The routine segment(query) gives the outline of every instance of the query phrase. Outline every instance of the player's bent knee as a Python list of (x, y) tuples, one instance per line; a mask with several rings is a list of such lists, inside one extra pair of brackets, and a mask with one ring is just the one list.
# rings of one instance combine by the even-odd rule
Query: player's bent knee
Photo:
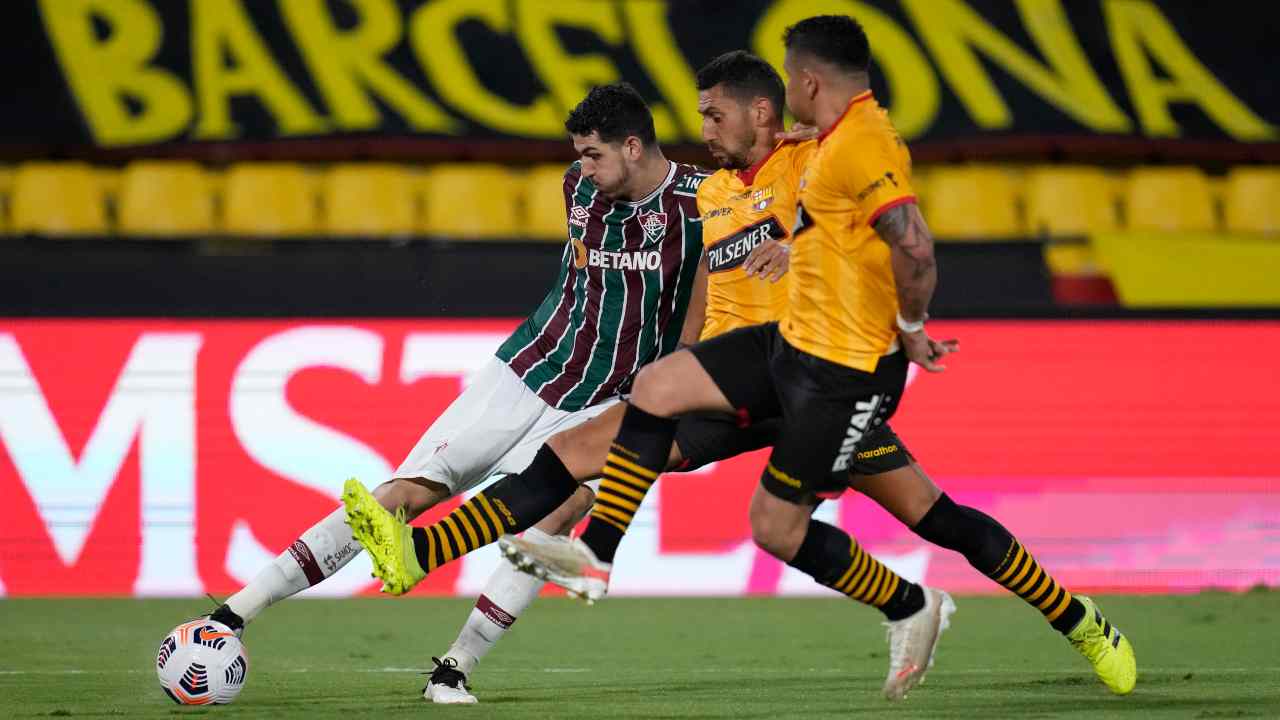
[(803, 542), (804, 534), (782, 523), (766, 521), (752, 524), (753, 539), (760, 548), (772, 556), (785, 562), (789, 562), (795, 556)]
[(382, 506), (392, 512), (401, 507), (405, 508), (406, 516), (411, 520), (449, 496), (449, 490), (441, 484), (422, 478), (395, 478), (384, 483), (375, 488), (372, 493)]
[(649, 413), (664, 417), (674, 416), (683, 411), (688, 392), (682, 388), (678, 379), (661, 367), (662, 361), (641, 368), (632, 386), (631, 403)]
[(753, 540), (760, 548), (774, 557), (786, 562), (792, 560), (803, 543), (808, 524), (808, 513), (802, 509), (793, 518), (792, 513), (778, 514), (753, 505), (750, 517)]
[(607, 437), (582, 425), (554, 435), (547, 440), (546, 444), (576, 480), (583, 481), (595, 476), (604, 464), (612, 436)]

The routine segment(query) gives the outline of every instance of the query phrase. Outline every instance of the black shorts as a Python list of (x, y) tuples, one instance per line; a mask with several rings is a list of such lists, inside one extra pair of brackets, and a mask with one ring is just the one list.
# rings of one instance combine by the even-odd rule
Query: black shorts
[[(672, 471), (686, 472), (751, 451), (774, 446), (782, 427), (781, 416), (746, 422), (746, 417), (714, 412), (700, 412), (682, 416), (677, 425), (675, 442), (684, 461)], [(915, 457), (887, 423), (877, 427), (867, 434), (846, 471), (833, 472), (813, 487), (813, 494), (820, 496), (837, 496), (850, 486), (850, 475), (869, 476), (897, 470), (910, 464)]]
[[(776, 322), (735, 330), (691, 347), (692, 352), (739, 414), (722, 416), (715, 422), (706, 414), (690, 416), (677, 426), (677, 443), (690, 464), (729, 457), (714, 450), (715, 445), (698, 436), (719, 433), (721, 446), (742, 452), (772, 445), (773, 452), (762, 476), (763, 486), (778, 497), (797, 502), (832, 489), (834, 479), (846, 487), (848, 473), (873, 474), (903, 467), (912, 460), (910, 454), (888, 425), (906, 385), (907, 361), (903, 352), (894, 353), (881, 359), (873, 374), (836, 364), (795, 349), (781, 337)], [(749, 426), (759, 423), (763, 428), (744, 437), (729, 437), (741, 418)]]

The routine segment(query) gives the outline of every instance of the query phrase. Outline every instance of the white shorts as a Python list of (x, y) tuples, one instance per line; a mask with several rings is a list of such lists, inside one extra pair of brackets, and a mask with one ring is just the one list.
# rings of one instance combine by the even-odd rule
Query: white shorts
[(454, 494), (464, 493), (495, 475), (514, 474), (526, 469), (540, 448), (551, 436), (580, 424), (598, 415), (618, 401), (616, 397), (573, 413), (552, 408), (525, 385), (505, 363), (493, 356), (472, 379), (471, 383), (430, 426), (395, 473), (393, 478), (423, 478), (443, 484)]

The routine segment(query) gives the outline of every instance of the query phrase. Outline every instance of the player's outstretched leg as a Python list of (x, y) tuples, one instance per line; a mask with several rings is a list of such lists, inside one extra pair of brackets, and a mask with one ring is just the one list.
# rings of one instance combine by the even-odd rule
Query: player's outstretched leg
[[(361, 550), (346, 522), (344, 509), (340, 506), (306, 530), (244, 586), (210, 614), (210, 618), (229, 626), (238, 634), (267, 607), (323, 582), (358, 556)], [(392, 480), (376, 490), (377, 501), (388, 507), (406, 506), (410, 515), (415, 516), (446, 496), (444, 491), (433, 490), (407, 480)]]
[[(574, 494), (580, 485), (555, 454), (544, 444), (530, 465), (542, 471), (504, 477), (432, 525), (412, 529), (402, 518), (391, 514), (355, 479), (348, 480), (344, 487), (343, 498), (348, 523), (356, 540), (370, 553), (376, 576), (384, 581), (383, 591), (395, 595), (404, 594), (437, 567), (496, 541), (504, 534), (521, 532), (548, 515)], [(526, 476), (539, 478), (537, 483), (525, 481)]]
[(1069, 641), (1092, 665), (1097, 675), (1112, 692), (1125, 695), (1133, 690), (1137, 678), (1136, 657), (1130, 641), (1105, 618), (1089, 598), (1073, 595), (1044, 569), (1011, 533), (994, 519), (976, 509), (956, 504), (943, 493), (912, 529), (926, 541), (962, 553), (972, 566), (1040, 611), (1051, 626), (1066, 636)]

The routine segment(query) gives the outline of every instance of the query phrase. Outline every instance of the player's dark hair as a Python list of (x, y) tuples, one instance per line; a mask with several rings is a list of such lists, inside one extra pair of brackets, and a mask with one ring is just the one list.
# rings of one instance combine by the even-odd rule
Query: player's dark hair
[(593, 87), (586, 97), (570, 112), (565, 122), (565, 128), (571, 134), (585, 136), (597, 132), (602, 141), (609, 143), (622, 143), (627, 137), (636, 136), (646, 147), (657, 143), (652, 115), (641, 95), (628, 83), (620, 82)]
[(822, 15), (805, 19), (787, 28), (782, 36), (786, 50), (806, 53), (849, 72), (865, 72), (869, 69), (870, 57), (869, 41), (861, 25), (853, 18), (841, 15)]
[(748, 102), (761, 96), (769, 100), (775, 112), (781, 117), (785, 100), (785, 90), (783, 82), (774, 68), (762, 58), (744, 50), (736, 50), (719, 55), (700, 69), (695, 77), (698, 91), (704, 91), (718, 85), (722, 85), (726, 93), (739, 100)]

